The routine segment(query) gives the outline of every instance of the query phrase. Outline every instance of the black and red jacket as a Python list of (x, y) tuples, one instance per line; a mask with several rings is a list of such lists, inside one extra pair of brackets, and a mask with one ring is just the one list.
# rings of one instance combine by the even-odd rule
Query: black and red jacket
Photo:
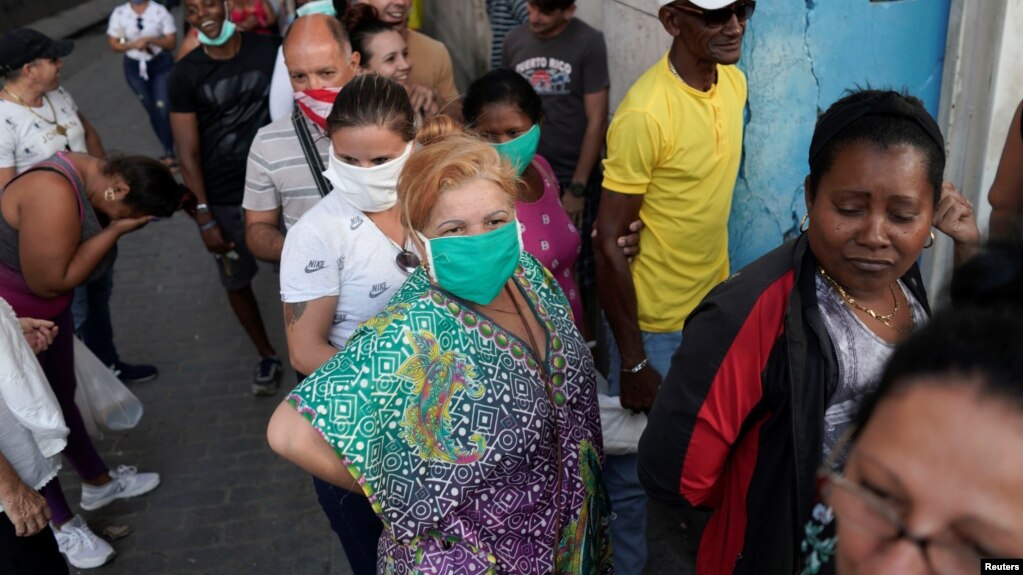
[[(816, 497), (816, 471), (821, 463), (823, 416), (837, 380), (837, 360), (817, 303), (815, 283), (817, 264), (804, 235), (779, 246), (713, 289), (687, 319), (682, 343), (663, 382), (639, 446), (639, 478), (653, 498), (714, 510), (701, 540), (697, 560), (697, 575), (749, 574), (790, 575), (796, 572), (802, 531)], [(916, 264), (901, 279), (927, 311), (926, 293)]]

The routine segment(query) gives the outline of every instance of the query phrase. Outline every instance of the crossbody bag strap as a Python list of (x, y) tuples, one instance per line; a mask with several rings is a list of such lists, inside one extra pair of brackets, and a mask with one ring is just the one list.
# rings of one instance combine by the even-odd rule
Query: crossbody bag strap
[(292, 114), (292, 122), (302, 149), (316, 185), (321, 197), (325, 197), (332, 189), (322, 174), (325, 169), (303, 114), (297, 105)]

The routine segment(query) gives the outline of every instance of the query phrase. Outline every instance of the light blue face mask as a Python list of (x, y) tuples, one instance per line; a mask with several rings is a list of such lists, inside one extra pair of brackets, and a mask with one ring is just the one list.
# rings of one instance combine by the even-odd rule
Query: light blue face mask
[(300, 7), (296, 10), (296, 18), (312, 14), (325, 14), (331, 16), (336, 16), (337, 14), (332, 0), (315, 0)]
[(514, 139), (503, 143), (491, 144), (500, 154), (511, 162), (515, 168), (518, 175), (521, 176), (529, 165), (536, 153), (540, 137), (540, 131), (539, 124), (534, 124), (530, 129)]
[(460, 298), (485, 306), (494, 300), (516, 269), (522, 249), (520, 226), (516, 218), (501, 227), (487, 233), (469, 236), (453, 236), (424, 239), (428, 270), (433, 280), (442, 288)]
[(215, 38), (211, 38), (207, 36), (200, 30), (198, 30), (198, 38), (201, 43), (208, 46), (220, 46), (227, 42), (236, 31), (236, 25), (227, 16), (227, 8), (225, 2), (225, 19), (222, 25), (220, 34)]

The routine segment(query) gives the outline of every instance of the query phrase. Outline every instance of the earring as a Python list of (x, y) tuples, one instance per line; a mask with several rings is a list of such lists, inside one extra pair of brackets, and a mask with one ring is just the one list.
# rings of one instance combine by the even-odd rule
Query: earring
[(801, 233), (805, 233), (809, 227), (809, 215), (807, 212), (803, 217), (800, 223), (799, 230)]
[(111, 202), (116, 200), (116, 191), (117, 191), (115, 187), (112, 186), (107, 188), (104, 192), (104, 199)]
[(924, 244), (923, 248), (926, 249), (932, 247), (935, 241), (936, 237), (932, 229), (929, 233), (929, 238), (928, 242)]

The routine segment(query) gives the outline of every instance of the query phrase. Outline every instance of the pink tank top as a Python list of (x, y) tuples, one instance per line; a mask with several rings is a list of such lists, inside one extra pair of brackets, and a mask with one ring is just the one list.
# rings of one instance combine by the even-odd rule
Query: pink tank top
[(523, 227), (523, 242), (525, 250), (539, 260), (553, 275), (570, 303), (576, 326), (581, 330), (583, 325), (583, 311), (574, 275), (576, 261), (580, 252), (581, 242), (579, 232), (565, 212), (559, 197), (559, 184), (548, 162), (539, 155), (535, 155), (531, 165), (540, 175), (544, 183), (543, 195), (534, 202), (516, 202), (517, 217)]

